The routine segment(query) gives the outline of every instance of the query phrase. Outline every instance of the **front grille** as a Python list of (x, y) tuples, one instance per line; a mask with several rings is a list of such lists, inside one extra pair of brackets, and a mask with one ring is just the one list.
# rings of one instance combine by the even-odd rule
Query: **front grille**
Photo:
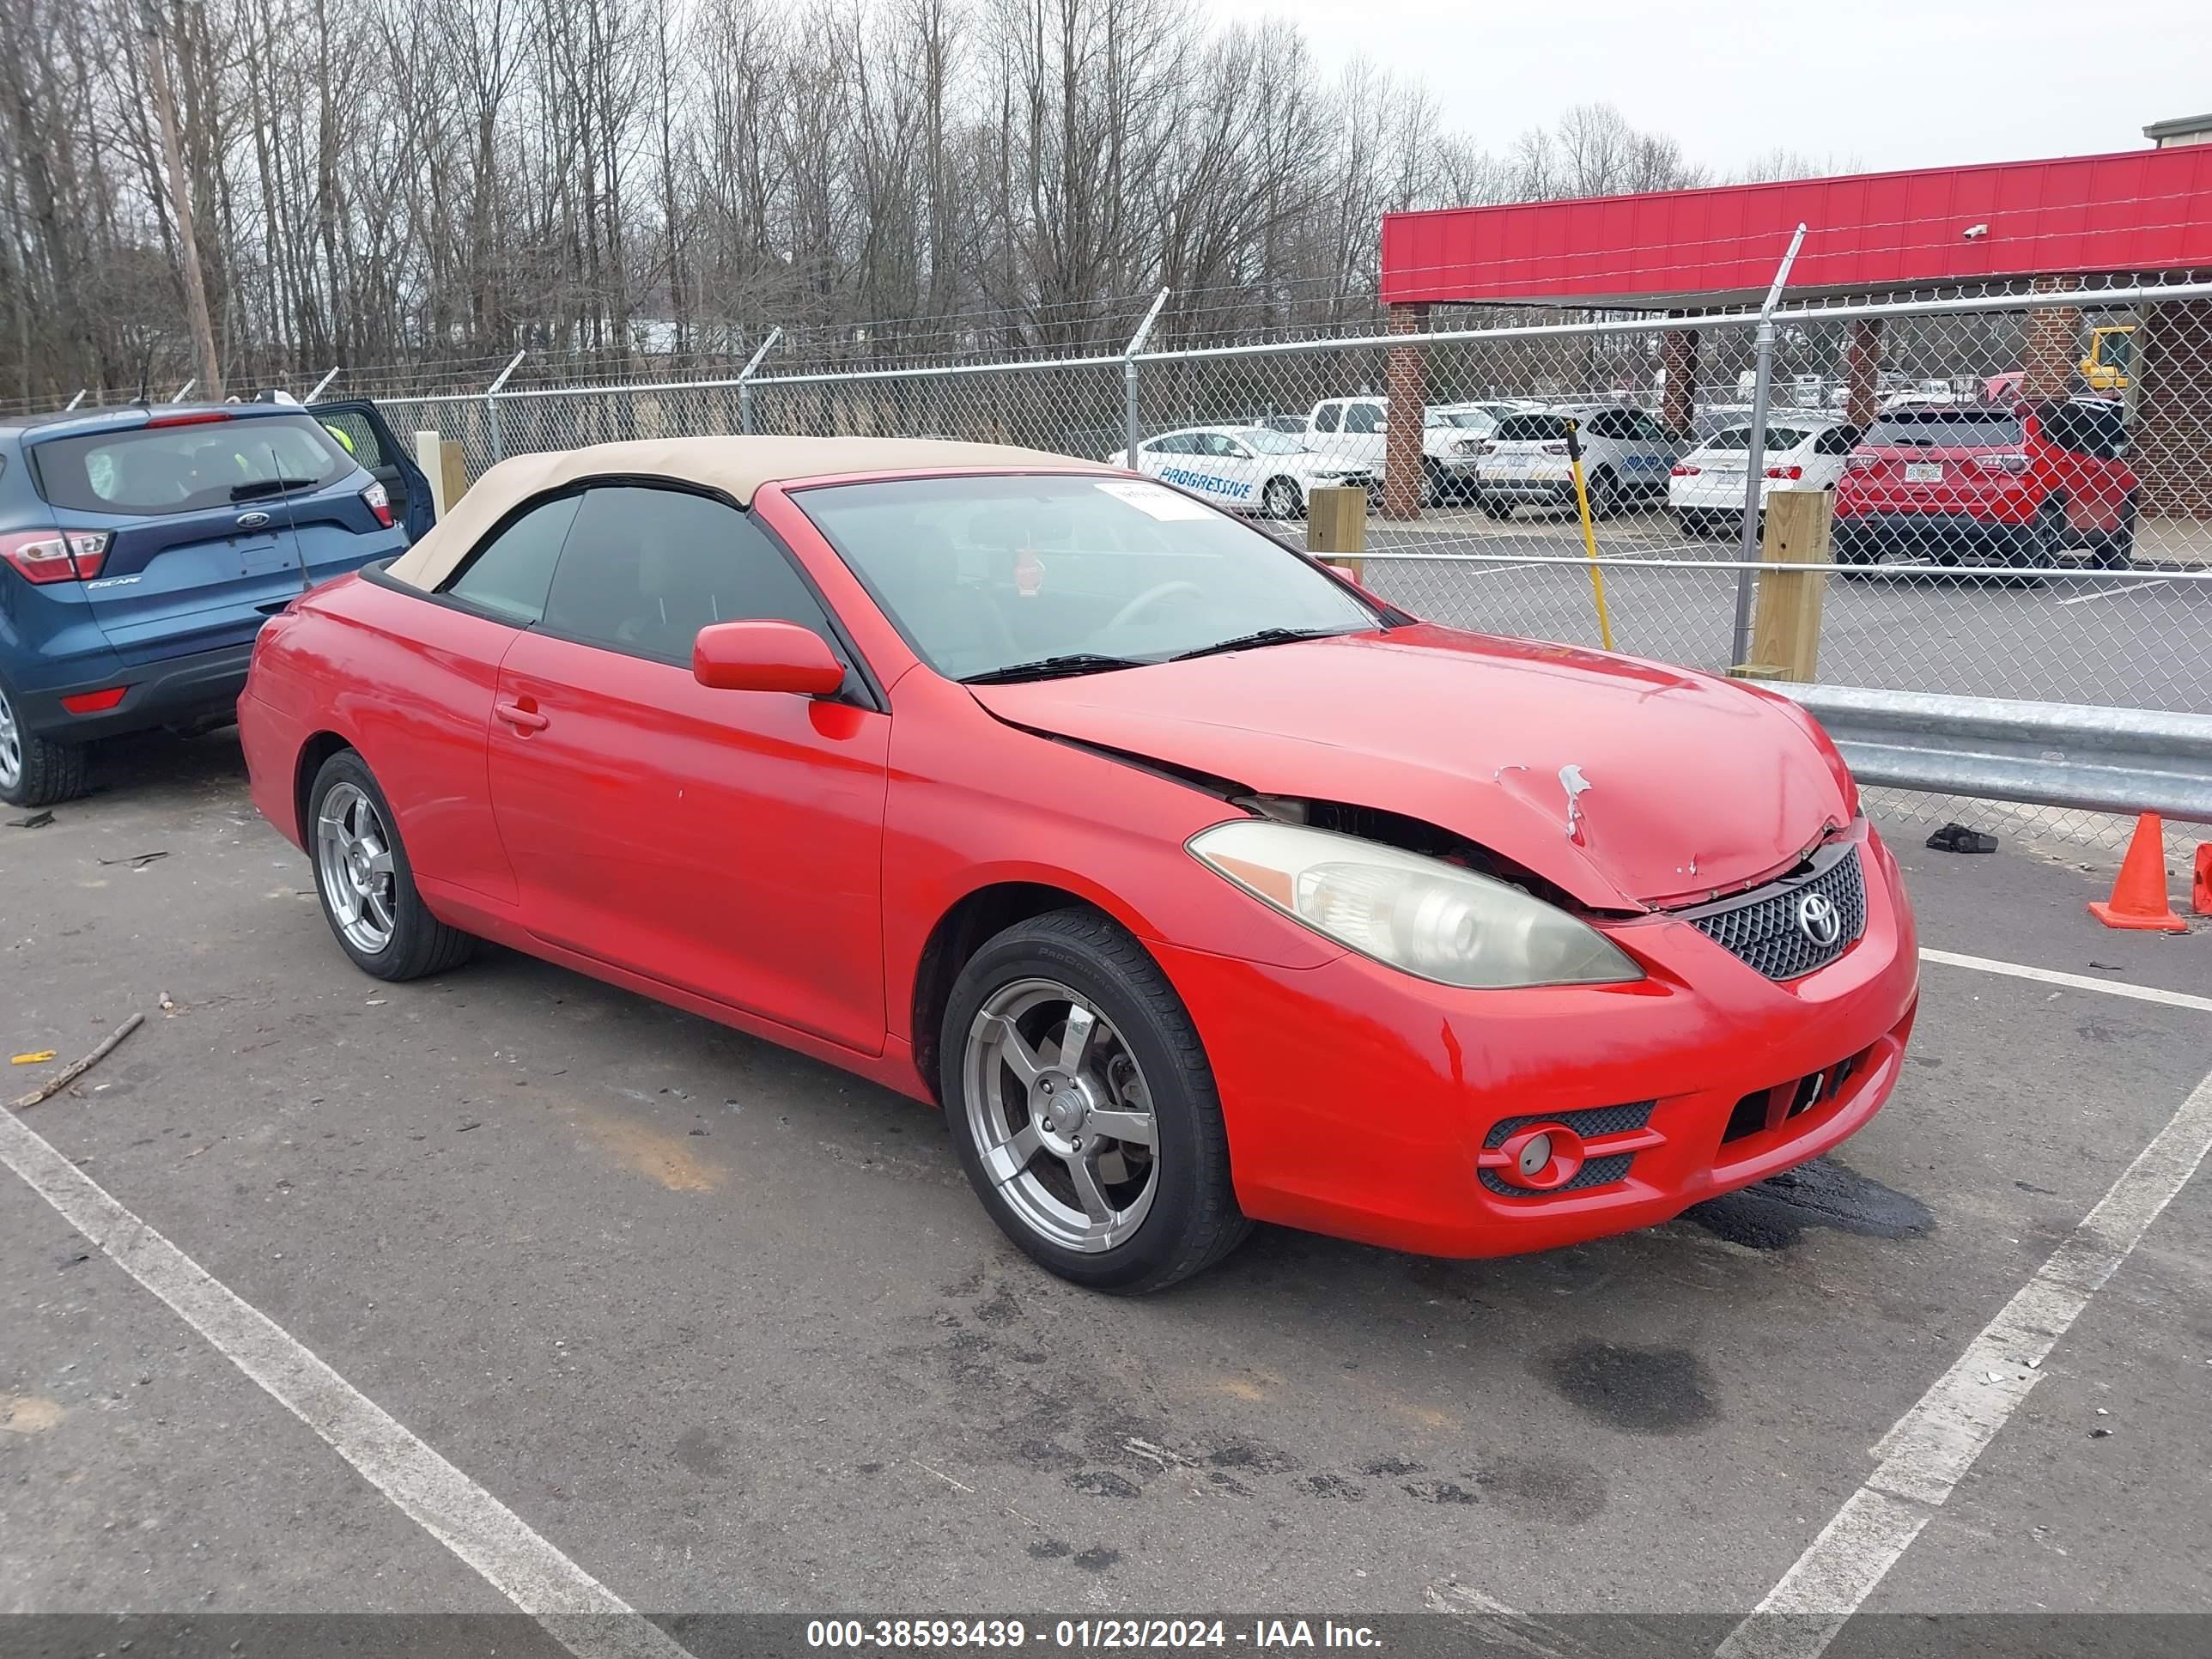
[[(1500, 1120), (1487, 1131), (1483, 1146), (1494, 1149), (1523, 1127), (1543, 1122), (1559, 1123), (1586, 1140), (1601, 1136), (1626, 1133), (1644, 1127), (1656, 1104), (1654, 1100), (1601, 1108), (1520, 1115)], [(1524, 1200), (1537, 1199), (1613, 1183), (1626, 1178), (1635, 1154), (1629, 1152), (1589, 1158), (1568, 1182), (1540, 1192), (1509, 1184), (1493, 1169), (1480, 1168), (1477, 1173), (1483, 1187), (1499, 1196)]]
[(1747, 1139), (1840, 1098), (1856, 1073), (1870, 1060), (1874, 1049), (1855, 1054), (1821, 1071), (1745, 1094), (1735, 1103), (1722, 1137), (1723, 1144)]
[[(1732, 899), (1680, 913), (1700, 931), (1768, 978), (1778, 981), (1795, 979), (1832, 962), (1862, 935), (1867, 917), (1863, 872), (1856, 844), (1844, 841), (1822, 848), (1809, 860), (1810, 871), (1796, 872)], [(1805, 896), (1816, 893), (1828, 899), (1838, 912), (1842, 929), (1832, 944), (1819, 944), (1799, 926), (1797, 911)]]

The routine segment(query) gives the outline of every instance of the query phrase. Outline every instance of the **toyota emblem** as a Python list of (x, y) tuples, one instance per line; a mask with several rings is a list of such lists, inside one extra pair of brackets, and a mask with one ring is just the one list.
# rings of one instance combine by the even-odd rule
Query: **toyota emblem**
[(1843, 916), (1833, 901), (1820, 892), (1808, 892), (1800, 898), (1796, 908), (1796, 916), (1798, 928), (1811, 943), (1824, 947), (1835, 945), (1843, 932)]

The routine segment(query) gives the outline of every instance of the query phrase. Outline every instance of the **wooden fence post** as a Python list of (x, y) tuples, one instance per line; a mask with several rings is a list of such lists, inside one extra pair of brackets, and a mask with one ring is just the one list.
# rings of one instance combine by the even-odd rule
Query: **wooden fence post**
[(1356, 581), (1363, 580), (1364, 541), (1368, 495), (1364, 489), (1322, 486), (1310, 489), (1307, 499), (1307, 544), (1310, 553), (1345, 571)]
[[(1815, 681), (1826, 571), (1821, 568), (1796, 573), (1765, 568), (1759, 574), (1750, 662), (1735, 665), (1729, 672), (1741, 678), (1808, 683)], [(1831, 533), (1834, 497), (1832, 490), (1777, 490), (1767, 496), (1763, 529), (1762, 562), (1765, 566), (1826, 565), (1832, 562)]]
[(441, 521), (467, 491), (468, 484), (464, 446), (457, 441), (442, 440), (439, 432), (425, 429), (413, 434), (416, 461), (430, 483), (435, 518)]

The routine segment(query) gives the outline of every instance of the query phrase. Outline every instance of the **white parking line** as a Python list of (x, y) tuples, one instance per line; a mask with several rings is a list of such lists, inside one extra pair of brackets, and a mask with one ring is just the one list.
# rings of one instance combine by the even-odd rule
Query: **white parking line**
[(2147, 987), (1923, 947), (1919, 953), (1923, 961), (2189, 1009), (2212, 1013), (2212, 998)]
[(143, 1286), (153, 1292), (257, 1384), (305, 1423), (384, 1494), (580, 1659), (690, 1659), (689, 1653), (351, 1385), (307, 1347), (224, 1285), (88, 1177), (12, 1113), (0, 1109), (0, 1159)]
[(2058, 600), (2059, 605), (2071, 605), (2111, 599), (2123, 593), (2130, 593), (2171, 586), (2170, 580), (2162, 579), (2138, 584), (2118, 584)]
[(1881, 1462), (1784, 1577), (1716, 1650), (1721, 1659), (1816, 1659), (1905, 1550), (2043, 1375), (2040, 1364), (2212, 1150), (2212, 1074), (2208, 1074), (2092, 1210), (1944, 1374), (1871, 1449)]

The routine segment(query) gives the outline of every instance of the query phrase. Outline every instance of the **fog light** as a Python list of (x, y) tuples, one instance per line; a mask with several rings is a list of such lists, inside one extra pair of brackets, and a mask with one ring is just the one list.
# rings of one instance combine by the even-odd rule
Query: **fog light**
[(1539, 1133), (1527, 1139), (1520, 1150), (1517, 1159), (1517, 1170), (1525, 1180), (1533, 1181), (1541, 1174), (1552, 1158), (1552, 1140), (1549, 1133)]

